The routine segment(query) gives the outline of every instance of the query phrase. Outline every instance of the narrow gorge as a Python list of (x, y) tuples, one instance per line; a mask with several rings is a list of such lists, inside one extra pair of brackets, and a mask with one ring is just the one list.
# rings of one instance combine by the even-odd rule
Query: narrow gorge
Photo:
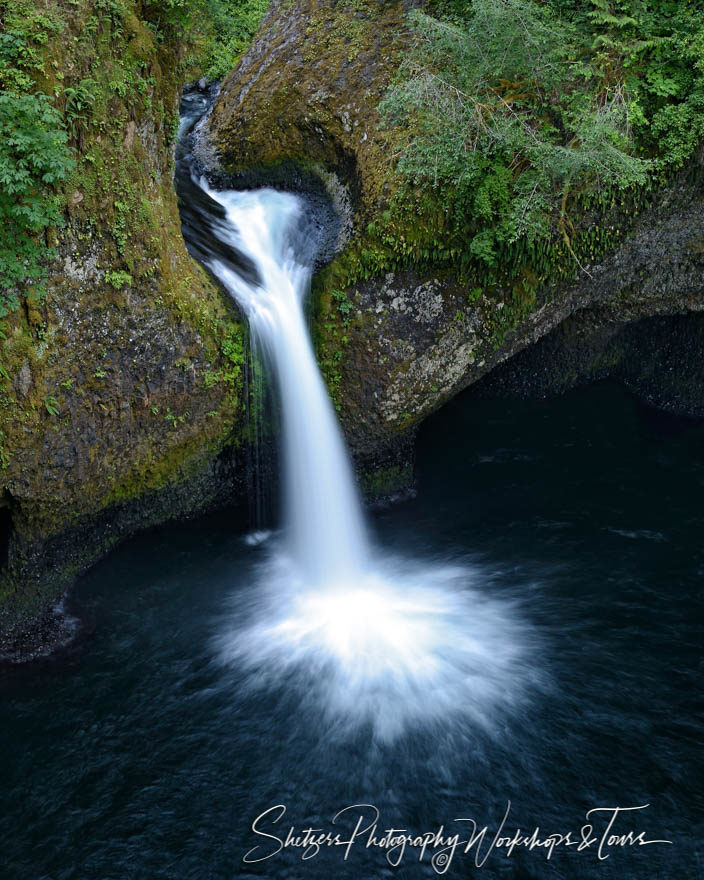
[(0, 707), (2, 874), (12, 880), (331, 878), (468, 876), (478, 869), (494, 880), (637, 880), (696, 877), (701, 839), (702, 514), (697, 496), (704, 480), (704, 3), (665, 0), (0, 0)]
[[(261, 183), (316, 195), (331, 232), (313, 284), (316, 349), (368, 498), (402, 495), (413, 486), (413, 441), (421, 421), (471, 384), (503, 393), (548, 394), (596, 378), (616, 376), (654, 405), (680, 414), (702, 414), (700, 356), (704, 220), (699, 152), (657, 186), (614, 194), (588, 208), (582, 195), (571, 209), (569, 254), (557, 228), (517, 255), (501, 270), (453, 264), (453, 235), (432, 204), (403, 192), (394, 161), (403, 141), (378, 111), (413, 38), (408, 17), (416, 3), (271, 3), (251, 48), (218, 89), (214, 108), (197, 132), (196, 158), (210, 178), (241, 186)], [(88, 4), (75, 4), (71, 12), (32, 13), (21, 39), (43, 45), (39, 86), (56, 92), (68, 76), (65, 100), (77, 162), (61, 185), (66, 224), (47, 226), (43, 234), (55, 255), (42, 293), (3, 317), (3, 522), (2, 626), (5, 644), (24, 651), (25, 623), (44, 615), (77, 573), (124, 537), (153, 524), (224, 504), (244, 504), (248, 479), (243, 318), (183, 250), (172, 180), (173, 152), (184, 49), (177, 27), (160, 22), (156, 7), (118, 4), (107, 18)], [(8, 33), (19, 41), (19, 15), (7, 9)], [(73, 61), (62, 54), (70, 41), (77, 47)], [(8, 49), (5, 75), (9, 85), (13, 56)]]

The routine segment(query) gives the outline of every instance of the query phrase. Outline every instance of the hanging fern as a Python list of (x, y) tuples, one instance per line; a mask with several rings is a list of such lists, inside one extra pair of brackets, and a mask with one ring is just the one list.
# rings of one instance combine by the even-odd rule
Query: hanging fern
[(60, 213), (52, 187), (67, 178), (74, 164), (67, 146), (68, 139), (61, 116), (43, 95), (0, 94), (0, 227), (3, 231), (0, 237), (0, 317), (17, 307), (19, 288), (29, 283), (40, 284), (45, 276), (46, 247), (41, 234), (49, 225), (60, 222)]

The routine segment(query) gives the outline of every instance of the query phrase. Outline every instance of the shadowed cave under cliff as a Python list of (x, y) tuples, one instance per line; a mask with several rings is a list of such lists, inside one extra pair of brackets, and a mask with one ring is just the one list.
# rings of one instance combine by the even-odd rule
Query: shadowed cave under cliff
[(12, 517), (9, 499), (7, 496), (0, 496), (0, 571), (7, 567), (9, 556), (10, 542), (12, 527)]

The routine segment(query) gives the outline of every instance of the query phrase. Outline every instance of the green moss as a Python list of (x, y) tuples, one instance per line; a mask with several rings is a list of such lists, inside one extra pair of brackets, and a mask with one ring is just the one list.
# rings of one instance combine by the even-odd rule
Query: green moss
[[(345, 315), (340, 313), (340, 302), (352, 302), (356, 287), (391, 272), (409, 272), (415, 277), (440, 277), (447, 288), (473, 292), (468, 304), (482, 326), (482, 357), (505, 345), (536, 309), (552, 302), (566, 287), (589, 276), (590, 268), (622, 242), (645, 209), (654, 203), (665, 180), (624, 190), (591, 186), (588, 179), (575, 179), (560, 191), (562, 220), (542, 235), (503, 241), (490, 264), (468, 244), (474, 231), (460, 186), (435, 188), (426, 180), (409, 179), (398, 173), (398, 160), (405, 142), (402, 126), (381, 127), (377, 106), (393, 82), (410, 42), (403, 3), (318, 3), (306, 0), (282, 10), (283, 21), (268, 31), (271, 53), (283, 51), (290, 64), (259, 68), (242, 102), (233, 100), (250, 73), (225, 83), (213, 116), (212, 134), (226, 164), (233, 172), (260, 165), (271, 169), (290, 161), (335, 172), (350, 188), (355, 215), (354, 235), (344, 251), (317, 279), (314, 287), (316, 343), (321, 366), (333, 398), (340, 407), (346, 375)], [(305, 62), (300, 68), (283, 44), (299, 46)]]
[[(157, 33), (150, 18), (155, 10), (128, 0), (77, 0), (70, 4), (19, 0), (11, 6), (1, 2), (7, 27), (22, 29), (30, 54), (23, 68), (27, 86), (47, 92), (60, 111), (73, 114), (71, 145), (77, 168), (58, 194), (65, 223), (46, 232), (61, 258), (51, 266), (45, 300), (28, 291), (23, 308), (6, 317), (0, 347), (0, 488), (24, 499), (23, 539), (60, 533), (89, 514), (178, 482), (228, 444), (240, 442), (242, 403), (242, 325), (203, 272), (185, 253), (172, 181), (171, 144), (183, 71), (183, 40), (176, 31)], [(134, 348), (130, 326), (154, 328), (151, 339)], [(223, 379), (214, 387), (203, 389), (203, 377), (210, 371)], [(71, 470), (71, 447), (78, 449), (80, 470)], [(92, 445), (85, 443), (86, 429), (97, 437)], [(170, 344), (182, 348), (167, 361)], [(52, 469), (51, 455), (67, 463)], [(145, 390), (160, 375), (155, 392)], [(183, 360), (192, 365), (184, 380)], [(45, 12), (54, 24), (42, 24)], [(131, 426), (128, 432), (121, 427), (126, 418)]]
[(103, 500), (103, 504), (107, 507), (145, 496), (149, 492), (162, 489), (169, 485), (176, 485), (184, 482), (200, 471), (223, 448), (222, 427), (215, 419), (210, 419), (203, 425), (204, 431), (187, 438), (165, 451), (147, 437), (142, 447), (137, 450), (135, 467), (125, 475)]
[(392, 495), (413, 485), (413, 470), (410, 463), (405, 465), (395, 464), (384, 466), (371, 470), (363, 470), (360, 476), (362, 491), (366, 498), (376, 499)]

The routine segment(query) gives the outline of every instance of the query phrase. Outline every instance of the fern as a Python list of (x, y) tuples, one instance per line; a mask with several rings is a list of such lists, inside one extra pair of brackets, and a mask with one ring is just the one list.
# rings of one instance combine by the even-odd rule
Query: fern
[(53, 188), (67, 177), (75, 165), (67, 147), (67, 135), (61, 117), (44, 96), (30, 95), (0, 94), (0, 228), (0, 317), (17, 307), (19, 288), (28, 283), (40, 284), (45, 276), (44, 265), (48, 252), (39, 234), (48, 226), (60, 223), (61, 217)]
[(79, 127), (86, 127), (90, 110), (96, 99), (95, 95), (96, 81), (90, 78), (84, 78), (74, 87), (67, 87), (64, 92), (66, 97), (65, 110), (65, 116), (73, 136), (77, 134)]
[(615, 90), (599, 102), (576, 88), (579, 80), (567, 63), (569, 46), (577, 41), (575, 32), (567, 23), (553, 21), (534, 0), (474, 0), (470, 16), (462, 24), (437, 20), (416, 11), (412, 16), (419, 38), (417, 49), (407, 60), (399, 80), (380, 107), (385, 118), (405, 145), (397, 168), (409, 181), (438, 192), (452, 221), (450, 241), (484, 263), (495, 266), (504, 247), (525, 238), (529, 243), (550, 234), (562, 191), (576, 180), (588, 180), (591, 186), (625, 188), (646, 182), (647, 162), (632, 155), (627, 110), (622, 91)]
[(637, 25), (637, 21), (632, 16), (625, 14), (619, 14), (614, 8), (614, 4), (608, 0), (589, 0), (592, 10), (588, 12), (588, 17), (597, 25), (609, 28), (613, 27), (621, 29)]
[[(620, 192), (645, 187), (690, 160), (704, 140), (704, 24), (700, 4), (668, 0), (474, 0), (429, 0), (423, 11), (409, 14), (416, 40), (380, 108), (403, 182), (389, 217), (368, 232), (382, 247), (368, 246), (360, 257), (364, 271), (416, 259), (500, 267), (510, 258), (542, 261), (537, 254), (558, 233), (572, 255), (568, 203), (572, 192), (604, 205)], [(417, 218), (411, 230), (403, 215)]]

